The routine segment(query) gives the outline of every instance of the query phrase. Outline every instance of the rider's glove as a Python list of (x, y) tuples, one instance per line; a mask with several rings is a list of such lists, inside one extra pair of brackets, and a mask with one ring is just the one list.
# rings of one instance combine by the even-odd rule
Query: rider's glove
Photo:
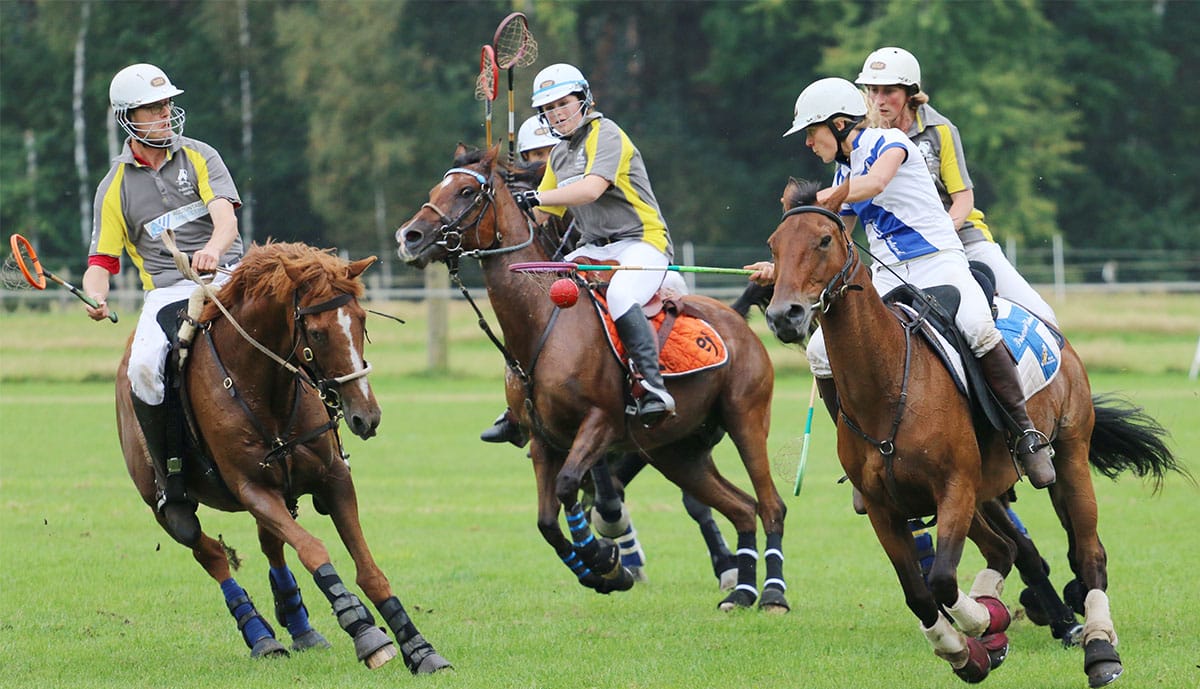
[(518, 191), (513, 193), (514, 200), (520, 209), (527, 212), (540, 205), (541, 205), (540, 199), (536, 190), (528, 190), (526, 191)]

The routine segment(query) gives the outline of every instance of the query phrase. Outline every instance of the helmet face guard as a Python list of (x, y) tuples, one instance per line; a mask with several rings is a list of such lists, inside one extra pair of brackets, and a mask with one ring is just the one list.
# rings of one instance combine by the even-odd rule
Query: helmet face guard
[[(130, 137), (148, 146), (160, 148), (172, 147), (182, 135), (186, 113), (169, 101), (184, 91), (173, 85), (165, 73), (154, 65), (140, 63), (126, 67), (115, 75), (110, 85), (110, 103), (116, 120)], [(132, 110), (168, 100), (168, 111), (164, 118), (150, 122), (137, 123), (130, 120), (129, 115)], [(171, 131), (171, 136), (151, 139), (150, 134), (165, 127)]]
[(580, 113), (586, 116), (594, 102), (588, 81), (579, 69), (566, 63), (556, 63), (540, 71), (535, 78), (532, 86), (531, 105), (539, 114), (540, 121), (548, 127), (550, 135), (560, 139), (564, 136), (556, 131), (550, 124), (543, 111), (544, 107), (572, 94), (577, 94), (581, 103)]

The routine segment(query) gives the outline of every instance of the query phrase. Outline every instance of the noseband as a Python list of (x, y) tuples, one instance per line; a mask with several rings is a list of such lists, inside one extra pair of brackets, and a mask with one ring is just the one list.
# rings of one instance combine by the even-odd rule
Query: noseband
[[(495, 248), (501, 241), (498, 218), (493, 190), (486, 177), (480, 172), (465, 167), (453, 167), (443, 174), (443, 179), (453, 174), (465, 174), (475, 179), (480, 186), (471, 204), (452, 220), (432, 202), (427, 202), (421, 205), (437, 214), (442, 225), (437, 231), (440, 236), (439, 243), (454, 257), (466, 256), (478, 258), (520, 250), (532, 243), (534, 236), (532, 222), (527, 220), (530, 235), (528, 240), (512, 247)], [(463, 251), (462, 241), (467, 232), (475, 229), (478, 234), (478, 226), (489, 207), (493, 210), (495, 232), (492, 242), (487, 249), (481, 248), (470, 251)], [(477, 209), (479, 210), (470, 221), (464, 226), (467, 216)]]
[(843, 220), (839, 215), (823, 207), (808, 205), (803, 205), (790, 209), (783, 214), (781, 222), (792, 216), (807, 213), (816, 213), (824, 216), (834, 221), (838, 226), (846, 242), (847, 254), (846, 260), (841, 268), (826, 285), (819, 296), (817, 303), (822, 313), (828, 312), (835, 299), (843, 296), (849, 290), (862, 290), (861, 285), (851, 284), (847, 281), (858, 258), (857, 253), (848, 234)]

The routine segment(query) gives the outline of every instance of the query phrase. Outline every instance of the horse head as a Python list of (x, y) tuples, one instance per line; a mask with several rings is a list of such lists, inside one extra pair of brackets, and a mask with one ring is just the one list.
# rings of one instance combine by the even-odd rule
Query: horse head
[(511, 238), (504, 235), (500, 228), (520, 226), (521, 211), (512, 199), (505, 181), (506, 166), (498, 160), (500, 147), (496, 146), (487, 151), (472, 150), (460, 143), (456, 148), (453, 167), (445, 172), (441, 182), (430, 190), (429, 199), (412, 218), (403, 224), (395, 233), (400, 258), (410, 265), (421, 268), (434, 261), (456, 260), (460, 256), (485, 256), (491, 251), (505, 251)]
[(805, 341), (818, 310), (827, 311), (831, 301), (843, 291), (857, 255), (851, 243), (850, 236), (837, 213), (848, 193), (848, 184), (842, 184), (822, 203), (815, 203), (817, 184), (790, 178), (782, 197), (783, 217), (768, 241), (773, 256), (775, 284), (774, 295), (765, 313), (770, 328), (780, 340), (790, 343)]
[(372, 256), (348, 263), (340, 262), (325, 269), (331, 271), (324, 281), (315, 276), (312, 265), (289, 263), (284, 266), (295, 287), (293, 319), (300, 364), (327, 405), (334, 409), (340, 409), (349, 428), (357, 436), (364, 439), (374, 436), (382, 414), (367, 378), (371, 368), (363, 356), (366, 333), (365, 321), (366, 313), (357, 300), (364, 293), (360, 275), (378, 259)]

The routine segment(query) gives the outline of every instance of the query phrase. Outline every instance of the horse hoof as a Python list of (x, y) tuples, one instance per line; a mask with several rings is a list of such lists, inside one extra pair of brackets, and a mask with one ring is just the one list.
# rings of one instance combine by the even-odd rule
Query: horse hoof
[(764, 589), (758, 604), (759, 609), (765, 612), (775, 614), (786, 614), (791, 610), (782, 590), (772, 587)]
[(1000, 631), (999, 633), (987, 634), (981, 637), (980, 641), (988, 653), (990, 661), (990, 668), (993, 670), (999, 667), (1006, 659), (1009, 648), (1009, 642), (1006, 634)]
[(1025, 612), (1025, 616), (1034, 624), (1038, 626), (1048, 626), (1051, 620), (1049, 614), (1045, 611), (1033, 590), (1029, 588), (1024, 588), (1019, 595), (1019, 602), (1023, 607)]
[(1119, 656), (1111, 643), (1102, 639), (1094, 639), (1086, 643), (1085, 650), (1084, 668), (1088, 678), (1089, 687), (1093, 689), (1108, 685), (1117, 679), (1124, 672)]
[(953, 671), (959, 678), (968, 683), (978, 683), (983, 681), (987, 676), (991, 668), (991, 660), (988, 651), (980, 640), (972, 637), (965, 637), (968, 655), (966, 665)]
[(737, 609), (749, 609), (754, 603), (757, 598), (756, 594), (746, 589), (739, 588), (735, 588), (726, 598), (719, 603), (719, 610), (724, 611), (729, 611)]
[(988, 596), (980, 596), (975, 601), (986, 608), (989, 614), (989, 622), (988, 626), (981, 636), (985, 635), (996, 634), (1005, 631), (1011, 623), (1011, 615), (1008, 609), (1003, 602), (994, 597)]
[(1060, 638), (1064, 648), (1071, 648), (1076, 647), (1082, 644), (1083, 626), (1077, 623), (1071, 628), (1064, 631)]
[(602, 581), (602, 587), (598, 591), (606, 594), (615, 591), (626, 591), (632, 589), (635, 582), (635, 578), (632, 572), (627, 568), (618, 564), (612, 571), (604, 575)]
[(391, 640), (381, 628), (374, 626), (366, 626), (354, 638), (356, 657), (370, 669), (375, 669), (387, 663), (397, 655), (397, 651)]
[(315, 648), (331, 648), (331, 643), (316, 630), (311, 628), (298, 636), (293, 636), (293, 642), (291, 646), (292, 651), (300, 652)]
[(288, 657), (289, 653), (287, 649), (274, 638), (269, 636), (261, 638), (255, 642), (251, 650), (251, 658), (277, 657)]
[(445, 669), (453, 669), (453, 666), (444, 658), (435, 652), (427, 656), (422, 660), (412, 674), (430, 674)]
[(737, 584), (738, 569), (735, 567), (723, 571), (717, 576), (719, 583), (719, 589), (722, 591), (732, 591)]

